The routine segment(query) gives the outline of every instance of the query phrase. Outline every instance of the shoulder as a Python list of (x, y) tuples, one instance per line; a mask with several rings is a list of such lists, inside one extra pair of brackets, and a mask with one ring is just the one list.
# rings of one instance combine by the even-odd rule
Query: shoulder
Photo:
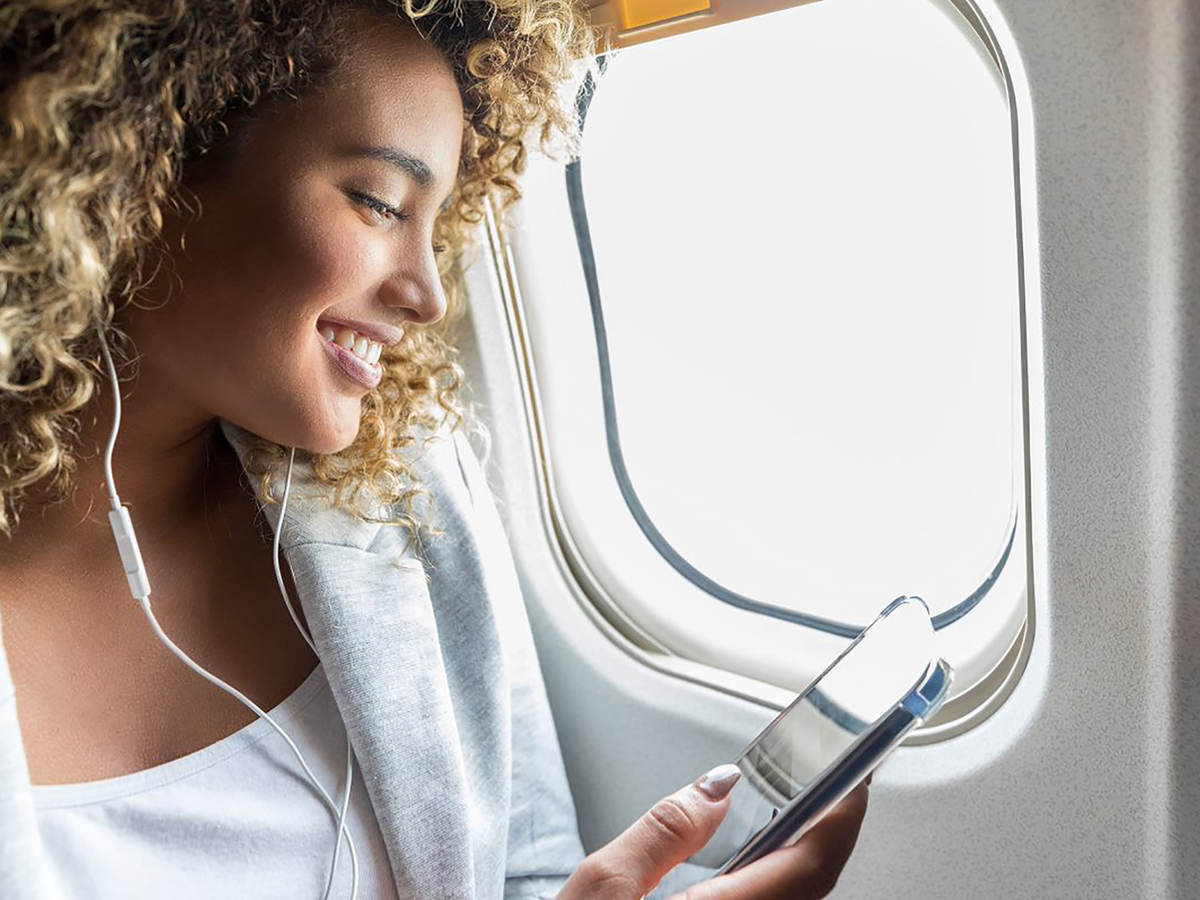
[[(481, 463), (469, 439), (470, 423), (436, 406), (411, 425), (405, 442), (391, 452), (404, 459), (415, 487), (430, 496), (414, 500), (416, 518), (456, 519), (459, 528), (472, 527), (479, 508), (487, 509), (492, 502)], [(285, 548), (302, 543), (326, 542), (366, 548), (375, 544), (381, 525), (398, 520), (402, 506), (384, 500), (370, 487), (336, 505), (329, 485), (317, 483), (310, 462), (297, 456), (289, 487), (285, 531), (281, 543)], [(225, 420), (220, 420), (225, 435), (246, 468), (252, 447), (259, 437)], [(281, 510), (278, 504), (263, 505), (259, 506), (276, 529)], [(286, 464), (273, 473), (280, 482), (285, 481)]]
[(477, 419), (453, 415), (435, 406), (427, 413), (434, 425), (415, 425), (410, 432), (412, 439), (406, 446), (396, 451), (417, 471), (423, 485), (434, 491), (464, 491), (472, 507), (492, 504), (493, 498), (484, 469), (489, 452), (490, 440), (486, 429)]

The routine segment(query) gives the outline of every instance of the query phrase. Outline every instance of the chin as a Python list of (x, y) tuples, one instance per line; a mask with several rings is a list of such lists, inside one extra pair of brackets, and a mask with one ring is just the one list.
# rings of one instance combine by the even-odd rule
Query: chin
[(354, 422), (351, 428), (338, 427), (340, 423), (324, 421), (320, 422), (309, 421), (298, 427), (282, 428), (263, 425), (261, 429), (250, 426), (248, 430), (287, 449), (292, 447), (311, 454), (330, 455), (338, 453), (352, 445), (358, 434), (358, 421)]
[(331, 455), (336, 454), (346, 449), (352, 445), (354, 438), (349, 440), (335, 441), (326, 443), (316, 442), (313, 445), (305, 448), (312, 454), (317, 455)]
[(358, 436), (358, 424), (356, 420), (354, 429), (348, 431), (329, 429), (323, 429), (309, 436), (309, 440), (295, 446), (302, 446), (312, 454), (329, 455), (336, 454), (350, 447)]

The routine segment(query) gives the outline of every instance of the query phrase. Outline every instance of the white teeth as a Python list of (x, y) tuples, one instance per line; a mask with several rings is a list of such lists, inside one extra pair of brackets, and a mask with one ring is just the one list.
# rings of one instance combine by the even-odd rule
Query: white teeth
[(359, 335), (351, 329), (344, 327), (336, 331), (331, 326), (324, 326), (321, 331), (322, 336), (327, 340), (338, 344), (369, 364), (377, 363), (382, 351), (382, 345), (365, 337)]
[(381, 349), (381, 346), (376, 342), (360, 336), (356, 342), (352, 352), (366, 363), (372, 364), (378, 356), (377, 350)]

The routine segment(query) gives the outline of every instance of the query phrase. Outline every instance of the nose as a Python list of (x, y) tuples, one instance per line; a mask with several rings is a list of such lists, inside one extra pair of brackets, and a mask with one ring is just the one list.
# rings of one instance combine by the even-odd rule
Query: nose
[(411, 320), (424, 325), (430, 325), (443, 318), (447, 310), (447, 303), (436, 264), (430, 249), (420, 265), (398, 269), (387, 281), (381, 291), (381, 300), (393, 308), (405, 308), (411, 311)]

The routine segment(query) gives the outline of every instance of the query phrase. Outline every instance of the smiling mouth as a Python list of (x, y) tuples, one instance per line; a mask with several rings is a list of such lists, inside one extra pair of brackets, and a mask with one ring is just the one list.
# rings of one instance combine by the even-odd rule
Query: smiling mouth
[(371, 390), (378, 386), (382, 378), (383, 370), (378, 361), (368, 362), (341, 344), (328, 339), (323, 334), (318, 334), (317, 338), (334, 365), (344, 376), (357, 385)]
[(317, 330), (324, 340), (337, 344), (368, 364), (377, 363), (385, 343), (369, 335), (360, 333), (351, 327), (333, 322), (319, 321), (317, 325)]

